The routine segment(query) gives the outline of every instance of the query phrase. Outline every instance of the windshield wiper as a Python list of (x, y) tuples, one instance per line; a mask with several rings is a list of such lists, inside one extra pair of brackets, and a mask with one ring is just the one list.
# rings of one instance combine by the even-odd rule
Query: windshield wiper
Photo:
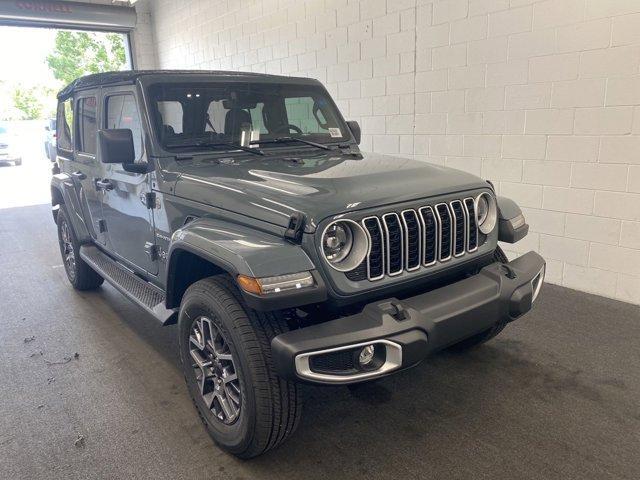
[(216, 142), (202, 141), (200, 142), (188, 143), (182, 144), (178, 143), (174, 144), (168, 144), (167, 147), (213, 147), (211, 148), (220, 147), (228, 147), (239, 150), (258, 155), (264, 156), (265, 154), (262, 150), (255, 148), (246, 147), (241, 145), (229, 142)]
[(325, 150), (331, 150), (331, 148), (326, 145), (295, 137), (279, 137), (281, 138), (258, 140), (254, 140), (250, 142), (250, 144), (287, 143), (294, 142), (298, 142), (318, 148)]

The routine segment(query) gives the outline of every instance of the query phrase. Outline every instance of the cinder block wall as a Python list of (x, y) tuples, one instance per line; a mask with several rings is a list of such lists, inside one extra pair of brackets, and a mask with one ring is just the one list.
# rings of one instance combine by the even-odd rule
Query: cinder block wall
[(315, 77), (326, 84), (347, 118), (361, 121), (364, 149), (405, 156), (470, 171), (493, 181), (501, 193), (521, 203), (532, 228), (527, 239), (509, 249), (510, 254), (535, 248), (548, 260), (548, 281), (640, 304), (640, 75), (640, 0), (260, 0), (188, 1), (156, 0), (150, 4), (158, 65), (163, 68), (229, 69)]

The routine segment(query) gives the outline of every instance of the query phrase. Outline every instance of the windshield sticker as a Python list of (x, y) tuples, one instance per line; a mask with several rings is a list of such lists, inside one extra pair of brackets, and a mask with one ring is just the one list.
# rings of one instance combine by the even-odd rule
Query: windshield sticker
[(343, 137), (339, 128), (329, 128), (329, 133), (332, 138), (341, 137)]

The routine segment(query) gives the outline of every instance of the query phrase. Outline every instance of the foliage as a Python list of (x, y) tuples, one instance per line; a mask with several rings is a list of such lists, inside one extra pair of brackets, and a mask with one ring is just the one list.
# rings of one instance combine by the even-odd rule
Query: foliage
[(36, 87), (29, 88), (15, 88), (12, 95), (13, 103), (16, 109), (22, 112), (24, 118), (30, 120), (41, 118), (43, 109), (43, 105), (41, 101), (41, 91)]
[(103, 34), (94, 32), (60, 31), (56, 34), (53, 52), (47, 56), (46, 61), (55, 78), (67, 84), (79, 77), (87, 74), (121, 70), (125, 67), (126, 61), (124, 40), (122, 35), (114, 33)]

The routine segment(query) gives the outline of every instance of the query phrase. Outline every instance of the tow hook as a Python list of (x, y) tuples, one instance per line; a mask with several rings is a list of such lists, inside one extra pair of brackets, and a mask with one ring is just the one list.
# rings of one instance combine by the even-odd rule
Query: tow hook
[(380, 309), (385, 313), (389, 315), (398, 321), (402, 321), (408, 319), (409, 317), (408, 313), (402, 305), (402, 304), (396, 301), (391, 301), (384, 304), (380, 305)]
[(506, 264), (501, 264), (501, 268), (507, 278), (512, 279), (518, 278), (516, 273), (510, 266)]

